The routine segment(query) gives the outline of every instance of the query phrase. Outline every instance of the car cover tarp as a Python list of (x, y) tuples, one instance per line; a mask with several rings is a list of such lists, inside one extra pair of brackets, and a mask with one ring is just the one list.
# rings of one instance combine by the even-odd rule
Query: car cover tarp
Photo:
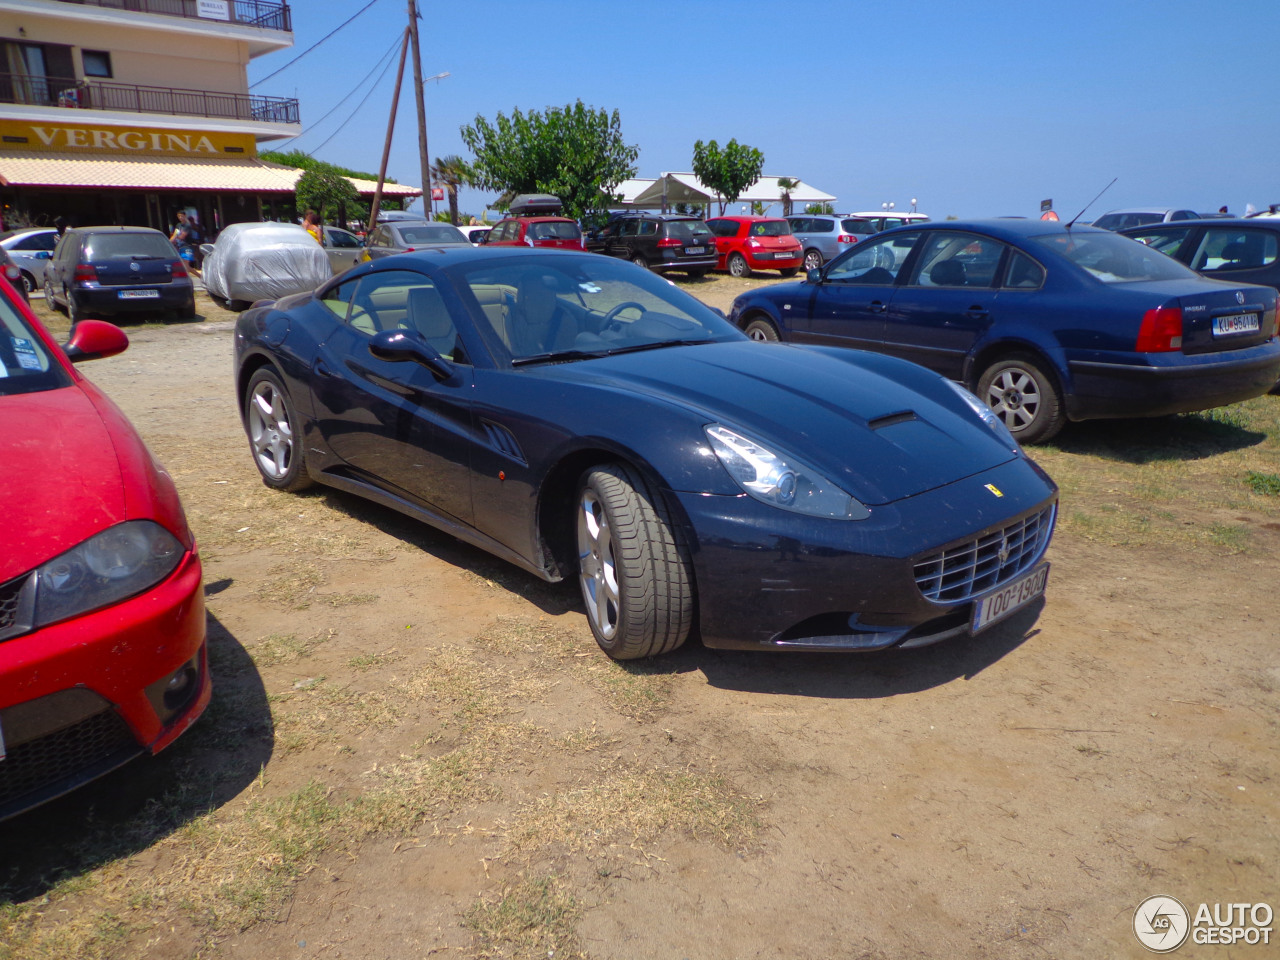
[(241, 223), (229, 225), (219, 236), (212, 252), (204, 259), (202, 275), (206, 288), (211, 294), (234, 300), (278, 299), (292, 294), (314, 290), (334, 274), (326, 252), (304, 228), (291, 224), (267, 223)]

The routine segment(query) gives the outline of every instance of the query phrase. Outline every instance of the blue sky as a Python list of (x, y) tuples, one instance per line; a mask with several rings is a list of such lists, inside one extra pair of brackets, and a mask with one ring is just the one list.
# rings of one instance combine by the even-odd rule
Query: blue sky
[[(735, 138), (764, 152), (766, 174), (797, 177), (838, 197), (837, 211), (876, 209), (889, 200), (903, 211), (914, 196), (933, 218), (1036, 215), (1047, 197), (1066, 220), (1115, 177), (1118, 182), (1090, 209), (1087, 220), (1115, 207), (1154, 204), (1233, 211), (1280, 202), (1280, 131), (1274, 45), (1280, 29), (1278, 0), (1239, 0), (1217, 5), (1197, 0), (811, 0), (807, 3), (697, 0), (674, 4), (596, 0), (479, 0), (451, 4), (420, 0), (423, 75), (451, 74), (425, 90), (430, 155), (467, 154), (458, 131), (477, 117), (582, 102), (620, 112), (624, 140), (639, 147), (638, 176), (690, 170), (693, 142)], [(375, 6), (314, 52), (251, 92), (300, 98), (304, 129), (335, 106), (391, 46), (407, 19), (407, 0), (378, 0)], [(322, 147), (369, 89), (371, 80), (330, 117), (290, 144), (333, 163), (377, 171), (395, 70), (394, 62), (356, 116)], [(256, 59), (249, 67), (250, 84), (283, 65), (358, 10), (366, 0), (294, 0), (295, 48)], [(402, 183), (421, 184), (409, 67), (388, 171)], [(463, 190), (461, 208), (478, 215), (491, 195)]]

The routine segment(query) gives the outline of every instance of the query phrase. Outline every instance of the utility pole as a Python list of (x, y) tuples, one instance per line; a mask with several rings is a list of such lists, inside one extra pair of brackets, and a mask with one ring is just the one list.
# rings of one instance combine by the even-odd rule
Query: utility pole
[(407, 27), (402, 42), (386, 137), (379, 170), (378, 178), (371, 206), (369, 222), (366, 228), (366, 236), (371, 237), (377, 221), (392, 141), (402, 83), (405, 61), (409, 43), (409, 32)]
[(428, 219), (433, 216), (434, 211), (431, 193), (430, 160), (428, 150), (423, 78), (422, 73), (419, 41), (418, 18), (416, 0), (408, 0), (410, 44), (412, 51), (415, 95), (417, 107), (418, 133), (424, 203)]

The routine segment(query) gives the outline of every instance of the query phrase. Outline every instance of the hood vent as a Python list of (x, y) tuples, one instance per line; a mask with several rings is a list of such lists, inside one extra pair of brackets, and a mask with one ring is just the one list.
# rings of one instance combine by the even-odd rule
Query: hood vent
[(882, 416), (869, 421), (867, 425), (870, 430), (878, 430), (901, 423), (913, 421), (918, 419), (916, 412), (908, 410)]

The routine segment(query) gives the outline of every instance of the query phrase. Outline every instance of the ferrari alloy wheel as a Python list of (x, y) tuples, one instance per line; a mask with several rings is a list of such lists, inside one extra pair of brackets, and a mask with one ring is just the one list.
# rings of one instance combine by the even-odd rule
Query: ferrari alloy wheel
[(1004, 423), (1018, 443), (1034, 443), (1047, 440), (1056, 434), (1064, 424), (1063, 404), (1054, 380), (1032, 357), (1015, 354), (988, 367), (979, 380), (978, 395)]
[(747, 336), (752, 340), (765, 342), (776, 341), (780, 339), (778, 331), (770, 321), (762, 319), (756, 319), (748, 323), (744, 330)]
[(735, 278), (744, 278), (750, 276), (751, 272), (749, 265), (745, 257), (739, 253), (734, 253), (729, 256), (727, 263), (728, 272)]
[(580, 482), (576, 521), (580, 584), (589, 625), (600, 647), (613, 659), (627, 660), (669, 652), (684, 643), (692, 623), (694, 605), (689, 556), (682, 532), (673, 521), (668, 507), (636, 470), (617, 463), (598, 466), (587, 471)]
[(264, 367), (253, 374), (247, 387), (244, 408), (244, 425), (250, 441), (255, 463), (266, 485), (280, 490), (295, 491), (309, 487), (312, 482), (305, 469), (300, 451), (297, 418), (287, 393), (275, 372)]

